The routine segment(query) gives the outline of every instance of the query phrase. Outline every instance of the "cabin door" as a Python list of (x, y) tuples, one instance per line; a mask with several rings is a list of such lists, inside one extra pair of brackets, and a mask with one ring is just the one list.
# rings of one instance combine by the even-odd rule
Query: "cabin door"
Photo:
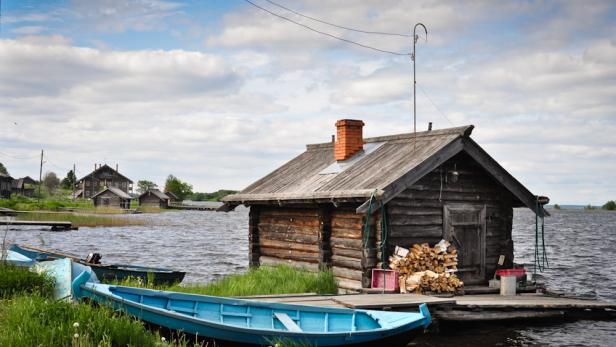
[(486, 227), (486, 205), (455, 204), (448, 204), (444, 206), (444, 236), (458, 251), (458, 275), (465, 284), (477, 284), (485, 281)]

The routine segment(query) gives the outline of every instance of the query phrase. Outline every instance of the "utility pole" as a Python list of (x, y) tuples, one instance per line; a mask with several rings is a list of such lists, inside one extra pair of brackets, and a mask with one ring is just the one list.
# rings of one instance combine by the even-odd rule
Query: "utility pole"
[[(76, 181), (74, 182), (72, 182), (72, 200), (75, 201), (75, 191)], [(75, 178), (76, 180), (76, 165), (74, 162), (73, 167), (73, 175)]]
[(42, 148), (41, 153), (40, 166), (39, 177), (38, 196), (38, 201), (40, 205), (41, 194), (42, 176), (43, 158), (44, 152)]
[(416, 61), (416, 44), (419, 38), (419, 37), (416, 33), (417, 26), (421, 26), (424, 30), (426, 35), (426, 43), (427, 41), (427, 30), (424, 24), (418, 23), (414, 26), (413, 35), (413, 52), (411, 57), (413, 62), (413, 117), (414, 125), (413, 130), (414, 136), (413, 147), (413, 151), (417, 150), (416, 149), (416, 69), (415, 65)]

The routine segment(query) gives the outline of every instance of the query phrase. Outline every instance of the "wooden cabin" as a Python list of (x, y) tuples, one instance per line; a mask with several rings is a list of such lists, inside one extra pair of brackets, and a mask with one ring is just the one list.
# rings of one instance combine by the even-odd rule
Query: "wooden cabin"
[(89, 174), (78, 180), (76, 184), (76, 190), (75, 197), (84, 199), (93, 198), (95, 194), (99, 193), (104, 187), (114, 187), (122, 191), (127, 194), (132, 192), (133, 186), (132, 187), (133, 181), (118, 172), (118, 166), (114, 169), (106, 164), (103, 165), (95, 164), (95, 169)]
[(132, 197), (125, 192), (120, 189), (116, 187), (105, 187), (103, 190), (95, 194), (92, 198), (94, 206), (98, 208), (112, 208), (129, 209)]
[(172, 192), (168, 191), (166, 191), (163, 193), (169, 197), (169, 203), (172, 204), (178, 204), (182, 203), (182, 199), (181, 199), (176, 195)]
[(31, 197), (34, 195), (35, 188), (34, 187), (38, 182), (28, 176), (25, 177), (13, 180), (12, 185), (12, 193), (17, 194), (24, 196)]
[(331, 268), (341, 288), (354, 290), (369, 287), (371, 282), (371, 269), (385, 265), (396, 246), (408, 247), (416, 243), (435, 244), (444, 238), (457, 247), (459, 256), (459, 275), (466, 284), (483, 284), (493, 277), (500, 255), (505, 255), (505, 266), (513, 262), (512, 220), (514, 207), (527, 207), (542, 216), (546, 213), (538, 199), (471, 139), (472, 125), (454, 128), (406, 134), (368, 138), (362, 137), (363, 121), (341, 120), (336, 123), (337, 135), (335, 142), (307, 145), (306, 151), (238, 193), (224, 198), (225, 206), (220, 210), (229, 210), (240, 204), (249, 205), (249, 262), (251, 266), (286, 263), (315, 270), (322, 267)]
[(7, 199), (9, 199), (11, 194), (12, 189), (12, 185), (13, 179), (10, 175), (6, 174), (0, 172), (0, 198)]
[(157, 189), (150, 189), (145, 192), (139, 196), (138, 200), (139, 202), (139, 206), (157, 207), (163, 209), (165, 209), (169, 207), (170, 198), (164, 193)]

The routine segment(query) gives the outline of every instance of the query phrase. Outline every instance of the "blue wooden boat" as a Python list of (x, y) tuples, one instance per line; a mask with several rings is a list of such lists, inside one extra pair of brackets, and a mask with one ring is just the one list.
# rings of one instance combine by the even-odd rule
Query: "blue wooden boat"
[(73, 281), (72, 288), (73, 295), (76, 299), (88, 298), (99, 303), (127, 313), (147, 322), (164, 327), (218, 340), (244, 344), (269, 345), (278, 340), (309, 344), (315, 346), (331, 346), (363, 344), (406, 334), (415, 329), (429, 326), (431, 319), (430, 314), (425, 304), (420, 305), (420, 312), (403, 312), (356, 310), (340, 308), (317, 307), (234, 299), (128, 287), (88, 282), (89, 272), (84, 272)]
[(37, 261), (52, 260), (66, 258), (70, 259), (77, 263), (91, 267), (93, 271), (101, 281), (124, 280), (130, 278), (139, 278), (145, 283), (152, 281), (153, 285), (172, 284), (182, 282), (186, 272), (176, 271), (170, 269), (118, 264), (94, 264), (78, 257), (66, 254), (44, 250), (29, 246), (13, 244), (9, 249)]

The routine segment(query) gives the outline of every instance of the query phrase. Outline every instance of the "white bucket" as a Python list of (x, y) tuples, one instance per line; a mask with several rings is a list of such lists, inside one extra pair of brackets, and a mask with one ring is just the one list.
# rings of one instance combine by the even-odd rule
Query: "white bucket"
[(500, 295), (507, 296), (512, 295), (516, 295), (516, 276), (501, 276), (500, 285)]

